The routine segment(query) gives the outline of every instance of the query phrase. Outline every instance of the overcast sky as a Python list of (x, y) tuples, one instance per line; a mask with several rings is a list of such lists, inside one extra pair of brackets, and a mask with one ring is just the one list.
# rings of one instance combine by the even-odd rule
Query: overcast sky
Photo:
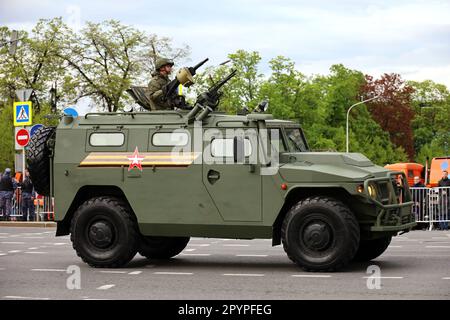
[(249, 51), (259, 51), (262, 57), (261, 71), (268, 71), (267, 61), (279, 54), (294, 59), (298, 70), (308, 75), (317, 73), (326, 74), (331, 64), (342, 63), (346, 66), (378, 77), (383, 73), (398, 72), (407, 80), (423, 80), (427, 79), (446, 84), (450, 89), (450, 1), (392, 0), (356, 0), (276, 1), (266, 0), (194, 1), (167, 0), (163, 1), (83, 0), (62, 1), (58, 0), (0, 0), (0, 24), (15, 28), (30, 29), (39, 18), (63, 17), (65, 21), (75, 27), (87, 21), (98, 22), (109, 19), (117, 19), (125, 23), (158, 35), (171, 37), (176, 44), (186, 43), (192, 48), (191, 61), (194, 62), (208, 56), (212, 65), (224, 61), (227, 54), (242, 49)]

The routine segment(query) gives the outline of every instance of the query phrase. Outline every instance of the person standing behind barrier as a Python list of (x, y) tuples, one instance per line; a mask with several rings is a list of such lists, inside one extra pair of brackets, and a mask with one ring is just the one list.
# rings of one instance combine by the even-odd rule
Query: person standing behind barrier
[[(424, 193), (425, 189), (422, 190), (418, 189), (413, 189), (412, 192), (414, 203), (414, 209), (416, 216), (416, 220), (423, 220), (424, 218), (424, 214), (425, 200)], [(425, 188), (426, 186), (422, 183), (420, 177), (415, 175), (414, 179), (414, 183), (412, 187), (415, 188)]]
[(33, 191), (33, 186), (28, 170), (27, 171), (26, 169), (24, 178), (22, 184), (21, 182), (22, 194), (22, 219), (23, 221), (27, 221), (29, 217), (29, 221), (34, 221), (35, 217), (35, 213)]
[(11, 176), (11, 168), (6, 168), (4, 173), (1, 177), (0, 182), (0, 212), (5, 216), (5, 220), (9, 220), (11, 211), (11, 207), (14, 190), (15, 185), (14, 181)]
[[(450, 207), (450, 180), (448, 177), (448, 172), (447, 170), (443, 170), (443, 174), (442, 178), (438, 183), (438, 187), (448, 187), (443, 189), (442, 189), (440, 193), (441, 199), (441, 212), (440, 219), (443, 220), (447, 220), (449, 219)], [(444, 230), (448, 230), (448, 222), (444, 221), (440, 221), (442, 222), (439, 222), (439, 229)]]

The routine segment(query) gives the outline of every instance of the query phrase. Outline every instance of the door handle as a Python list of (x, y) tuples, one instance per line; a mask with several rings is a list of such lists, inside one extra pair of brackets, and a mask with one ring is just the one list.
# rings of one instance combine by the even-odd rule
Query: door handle
[(214, 170), (209, 170), (207, 174), (207, 178), (210, 184), (214, 184), (216, 182), (220, 179), (220, 173)]

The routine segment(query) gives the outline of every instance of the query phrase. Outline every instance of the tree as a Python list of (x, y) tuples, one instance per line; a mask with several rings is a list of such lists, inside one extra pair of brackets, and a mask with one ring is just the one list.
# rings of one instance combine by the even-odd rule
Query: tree
[(414, 146), (416, 157), (416, 161), (423, 163), (427, 156), (430, 158), (438, 156), (448, 155), (448, 142), (450, 139), (450, 93), (445, 85), (438, 84), (430, 80), (421, 82), (409, 81), (408, 83), (414, 90), (412, 97), (412, 104), (415, 111), (415, 115), (412, 124), (414, 135)]
[(400, 75), (392, 73), (393, 74), (385, 74), (379, 79), (375, 79), (367, 74), (366, 79), (367, 83), (363, 88), (363, 92), (365, 96), (381, 95), (379, 99), (373, 100), (368, 104), (370, 112), (375, 120), (380, 125), (382, 129), (389, 133), (390, 139), (397, 147), (401, 146), (406, 152), (410, 161), (414, 158), (414, 148), (412, 126), (412, 120), (414, 116), (414, 112), (411, 105), (412, 96), (414, 89), (403, 81)]
[[(0, 73), (2, 76), (0, 79), (0, 96), (5, 100), (15, 98), (15, 90), (28, 88), (33, 90), (32, 99), (35, 111), (39, 111), (41, 105), (50, 99), (50, 90), (53, 86), (61, 89), (59, 96), (66, 93), (64, 90), (68, 89), (72, 79), (67, 72), (62, 60), (57, 57), (57, 53), (61, 50), (61, 45), (65, 39), (66, 27), (60, 18), (56, 18), (51, 20), (41, 19), (35, 26), (30, 34), (24, 31), (19, 31), (19, 43), (16, 52), (13, 56), (7, 54), (7, 48), (2, 48), (0, 52)], [(2, 38), (9, 37), (11, 32), (7, 27), (1, 27), (0, 31)]]

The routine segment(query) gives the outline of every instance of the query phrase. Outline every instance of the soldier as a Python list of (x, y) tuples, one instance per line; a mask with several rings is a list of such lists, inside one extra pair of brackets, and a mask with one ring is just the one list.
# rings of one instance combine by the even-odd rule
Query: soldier
[(164, 99), (165, 92), (167, 84), (170, 82), (169, 76), (171, 73), (174, 62), (168, 59), (164, 58), (157, 58), (155, 65), (155, 72), (152, 73), (152, 78), (148, 86), (148, 90), (149, 98), (151, 106), (151, 110), (172, 110), (175, 105), (171, 98)]

